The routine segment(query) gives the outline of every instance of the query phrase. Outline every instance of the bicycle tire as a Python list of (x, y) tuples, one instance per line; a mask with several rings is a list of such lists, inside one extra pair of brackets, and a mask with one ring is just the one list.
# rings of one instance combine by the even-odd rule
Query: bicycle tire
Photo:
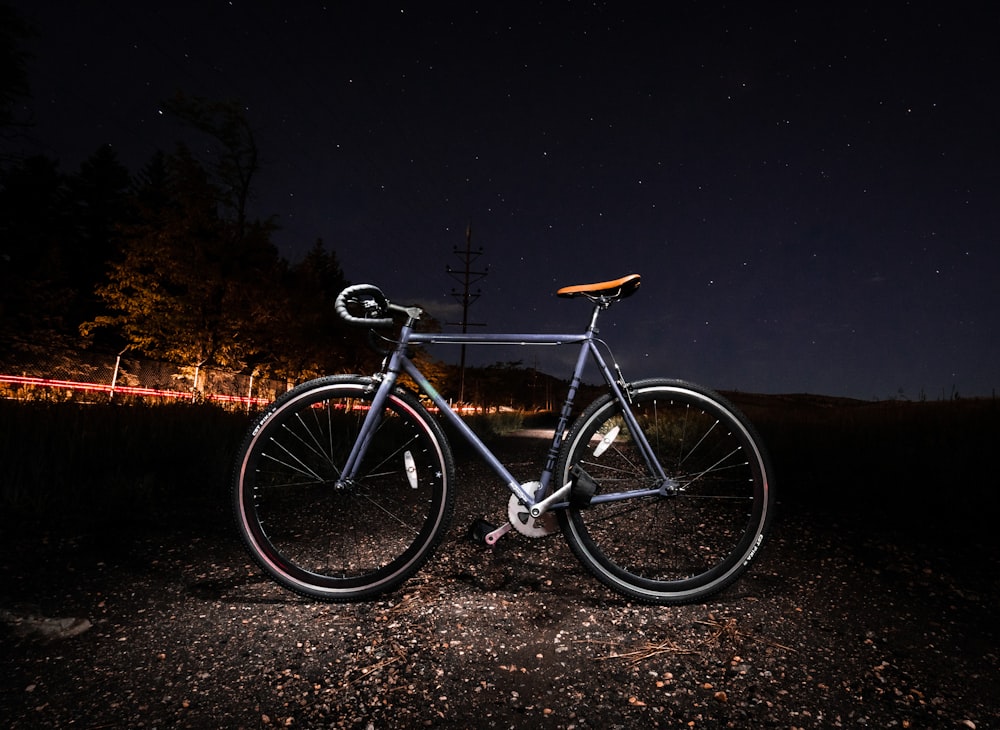
[[(668, 494), (568, 507), (558, 511), (561, 527), (573, 553), (600, 582), (632, 600), (657, 604), (681, 604), (701, 601), (732, 584), (745, 571), (757, 553), (772, 519), (775, 498), (768, 457), (755, 430), (736, 408), (715, 392), (680, 380), (650, 379), (629, 385), (630, 406), (673, 487)], [(609, 393), (591, 404), (573, 423), (555, 470), (564, 485), (576, 464), (597, 481), (598, 494), (660, 487), (658, 478), (651, 472), (624, 424), (621, 405)], [(615, 439), (604, 438), (614, 426), (620, 428)], [(602, 440), (611, 444), (598, 449)]]
[(357, 477), (348, 486), (336, 484), (371, 402), (376, 385), (372, 379), (354, 376), (329, 376), (302, 384), (277, 399), (249, 430), (237, 460), (233, 482), (233, 505), (240, 534), (253, 559), (275, 581), (296, 593), (327, 601), (367, 600), (395, 589), (420, 569), (445, 536), (453, 511), (454, 459), (441, 427), (411, 392), (398, 387), (388, 397), (379, 429), (374, 433)]

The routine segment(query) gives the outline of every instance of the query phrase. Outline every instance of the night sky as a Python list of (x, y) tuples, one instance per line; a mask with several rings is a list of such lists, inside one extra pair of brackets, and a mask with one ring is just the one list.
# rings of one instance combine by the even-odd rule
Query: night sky
[[(967, 11), (952, 3), (879, 3), (866, 10), (832, 4), (752, 8), (742, 3), (489, 3), (336, 3), (220, 1), (156, 3), (22, 1), (11, 3), (38, 28), (29, 68), (36, 125), (23, 149), (56, 157), (68, 173), (103, 144), (111, 144), (132, 172), (184, 134), (160, 109), (175, 92), (244, 102), (262, 157), (254, 212), (277, 217), (279, 251), (294, 261), (320, 237), (339, 257), (349, 280), (377, 282), (395, 302), (420, 301), (443, 322), (460, 318), (445, 265), (459, 266), (467, 225), (489, 271), (469, 318), (493, 331), (573, 331), (585, 325), (586, 305), (554, 298), (556, 287), (642, 273), (641, 292), (609, 311), (603, 329), (629, 379), (654, 375), (688, 378), (719, 389), (772, 393), (805, 392), (873, 399), (990, 395), (1000, 383), (1000, 113), (998, 95), (1000, 11), (985, 3)], [(485, 361), (521, 359), (565, 377), (569, 351), (487, 348)]]

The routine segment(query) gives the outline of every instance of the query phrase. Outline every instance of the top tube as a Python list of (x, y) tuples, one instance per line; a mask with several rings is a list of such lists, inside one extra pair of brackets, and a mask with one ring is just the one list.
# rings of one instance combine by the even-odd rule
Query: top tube
[(439, 333), (411, 332), (407, 340), (412, 343), (441, 344), (509, 344), (532, 345), (559, 345), (586, 342), (590, 337), (589, 333), (579, 334), (504, 334), (460, 333)]

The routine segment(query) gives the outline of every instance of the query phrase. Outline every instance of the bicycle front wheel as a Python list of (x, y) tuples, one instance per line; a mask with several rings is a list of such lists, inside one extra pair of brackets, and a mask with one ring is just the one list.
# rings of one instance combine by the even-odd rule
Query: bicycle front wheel
[[(752, 427), (732, 405), (713, 392), (681, 381), (647, 380), (632, 384), (630, 405), (654, 457), (665, 471), (666, 483), (656, 472), (622, 417), (622, 405), (609, 395), (598, 399), (578, 418), (565, 441), (556, 473), (566, 483), (575, 464), (596, 480), (598, 491), (590, 505), (559, 510), (561, 526), (572, 550), (585, 566), (606, 585), (631, 599), (660, 604), (679, 604), (700, 601), (731, 584), (746, 569), (761, 543), (773, 513), (774, 494), (765, 451)], [(660, 489), (659, 494), (611, 500), (609, 495)]]
[(233, 489), (234, 506), (238, 528), (253, 558), (277, 582), (298, 593), (329, 601), (364, 600), (391, 590), (413, 575), (432, 554), (446, 532), (453, 508), (451, 488), (455, 470), (452, 455), (439, 425), (409, 392), (398, 388), (386, 401), (356, 477), (346, 484), (340, 474), (371, 405), (375, 387), (371, 379), (352, 376), (333, 376), (305, 383), (279, 398), (251, 428), (236, 465)]

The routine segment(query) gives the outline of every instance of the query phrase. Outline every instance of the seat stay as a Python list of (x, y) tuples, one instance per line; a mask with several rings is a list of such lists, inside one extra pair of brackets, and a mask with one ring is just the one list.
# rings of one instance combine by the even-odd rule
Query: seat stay
[(661, 485), (666, 484), (668, 480), (667, 474), (656, 457), (645, 433), (630, 406), (631, 398), (627, 389), (629, 385), (614, 377), (607, 363), (595, 345), (591, 343), (591, 354), (601, 373), (613, 398), (620, 403), (622, 410), (622, 416), (648, 467), (655, 476)]

